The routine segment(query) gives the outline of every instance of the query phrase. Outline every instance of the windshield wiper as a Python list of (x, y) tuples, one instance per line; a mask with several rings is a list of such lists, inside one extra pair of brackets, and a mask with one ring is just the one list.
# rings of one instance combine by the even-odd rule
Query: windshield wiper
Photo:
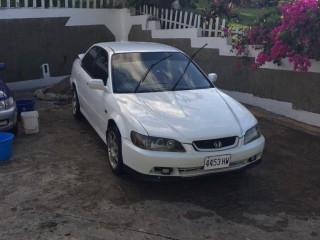
[(186, 72), (190, 64), (194, 58), (202, 49), (208, 45), (207, 43), (204, 45), (199, 49), (198, 50), (198, 51), (193, 54), (189, 60), (183, 72), (175, 84), (172, 89), (172, 91), (175, 91), (176, 88), (179, 83)]
[(134, 90), (135, 94), (136, 93), (140, 85), (145, 79), (148, 74), (154, 66), (155, 66), (164, 60), (170, 57), (171, 57), (171, 55), (167, 55), (169, 56), (166, 56), (162, 58), (156, 62), (152, 64), (151, 65), (148, 69), (143, 75), (138, 84)]

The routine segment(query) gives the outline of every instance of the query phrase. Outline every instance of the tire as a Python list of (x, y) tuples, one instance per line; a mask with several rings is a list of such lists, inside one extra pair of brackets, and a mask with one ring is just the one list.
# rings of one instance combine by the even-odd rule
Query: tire
[(112, 172), (118, 175), (122, 173), (123, 171), (122, 149), (121, 144), (121, 136), (119, 131), (117, 127), (115, 126), (110, 126), (107, 131), (107, 151), (109, 164), (111, 168)]
[(78, 118), (78, 120), (82, 118), (82, 115), (80, 111), (80, 106), (77, 92), (75, 88), (75, 86), (72, 91), (72, 109), (73, 115), (77, 120)]

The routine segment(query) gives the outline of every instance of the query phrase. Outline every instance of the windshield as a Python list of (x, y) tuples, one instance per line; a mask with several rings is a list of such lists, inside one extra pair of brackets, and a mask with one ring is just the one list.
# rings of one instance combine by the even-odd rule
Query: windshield
[[(188, 66), (189, 58), (183, 54), (178, 52), (145, 52), (141, 53), (124, 53), (114, 54), (112, 58), (113, 92), (118, 93), (148, 92), (171, 91), (178, 80), (181, 79), (174, 90), (185, 90), (209, 88), (213, 87), (213, 86), (204, 74), (200, 71), (196, 65), (192, 62)], [(138, 89), (136, 89), (139, 83), (140, 82)]]

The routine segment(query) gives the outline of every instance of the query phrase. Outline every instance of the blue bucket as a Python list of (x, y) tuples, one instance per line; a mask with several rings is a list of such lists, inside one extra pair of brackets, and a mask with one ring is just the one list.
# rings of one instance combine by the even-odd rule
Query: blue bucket
[(14, 135), (14, 134), (4, 132), (0, 132), (0, 161), (8, 159), (12, 156), (12, 146)]
[(17, 108), (18, 112), (18, 119), (22, 118), (21, 117), (21, 112), (25, 112), (34, 111), (34, 107), (35, 103), (33, 100), (17, 100), (16, 103)]

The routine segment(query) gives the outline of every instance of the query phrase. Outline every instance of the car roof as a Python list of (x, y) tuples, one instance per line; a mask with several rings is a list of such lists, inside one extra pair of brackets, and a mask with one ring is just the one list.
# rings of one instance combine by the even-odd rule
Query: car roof
[(107, 42), (95, 44), (96, 46), (100, 46), (108, 51), (108, 48), (112, 50), (114, 53), (135, 52), (179, 52), (181, 51), (175, 48), (164, 44), (149, 42), (126, 42), (120, 41), (122, 42)]

